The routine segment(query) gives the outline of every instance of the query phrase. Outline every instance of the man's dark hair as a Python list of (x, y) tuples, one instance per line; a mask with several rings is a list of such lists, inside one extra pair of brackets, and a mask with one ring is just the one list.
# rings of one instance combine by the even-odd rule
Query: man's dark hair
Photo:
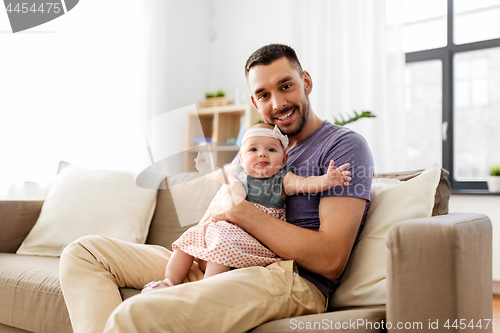
[(253, 66), (260, 65), (268, 65), (280, 58), (285, 57), (289, 60), (292, 65), (295, 65), (300, 74), (303, 71), (297, 56), (294, 50), (289, 46), (281, 44), (270, 44), (260, 48), (251, 55), (248, 59), (245, 66), (245, 74), (247, 78), (249, 71)]

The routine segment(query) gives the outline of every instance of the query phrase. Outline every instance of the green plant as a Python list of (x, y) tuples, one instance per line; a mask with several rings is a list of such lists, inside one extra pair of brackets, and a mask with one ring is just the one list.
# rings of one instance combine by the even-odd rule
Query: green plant
[(358, 112), (354, 111), (354, 116), (350, 117), (346, 120), (341, 114), (339, 119), (336, 118), (338, 117), (334, 117), (335, 123), (336, 125), (343, 126), (347, 124), (358, 120), (359, 119), (364, 118), (368, 118), (377, 117), (370, 111), (363, 111), (360, 113), (356, 113)]
[(491, 176), (500, 176), (500, 165), (496, 164), (498, 165), (493, 166), (490, 173)]
[(225, 96), (225, 93), (222, 91), (220, 90), (214, 93), (205, 93), (205, 97), (208, 99), (208, 98), (223, 97)]

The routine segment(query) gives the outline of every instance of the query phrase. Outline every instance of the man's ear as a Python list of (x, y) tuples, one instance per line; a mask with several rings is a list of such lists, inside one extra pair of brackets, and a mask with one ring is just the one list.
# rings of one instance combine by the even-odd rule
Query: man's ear
[(281, 166), (285, 166), (287, 162), (289, 156), (288, 153), (285, 152), (283, 160), (283, 165)]
[(305, 69), (302, 74), (304, 85), (305, 90), (308, 96), (311, 93), (313, 85), (311, 76), (310, 75)]

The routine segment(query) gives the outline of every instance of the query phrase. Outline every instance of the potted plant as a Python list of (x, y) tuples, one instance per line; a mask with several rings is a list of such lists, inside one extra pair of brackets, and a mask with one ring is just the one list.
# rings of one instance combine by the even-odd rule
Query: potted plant
[(200, 102), (200, 106), (203, 107), (208, 107), (221, 106), (231, 104), (226, 98), (224, 92), (220, 90), (218, 90), (218, 91), (214, 93), (208, 92), (205, 94), (205, 100)]
[(339, 115), (339, 119), (336, 118), (338, 117), (334, 117), (334, 122), (336, 125), (343, 126), (350, 123), (358, 120), (362, 118), (370, 118), (377, 117), (370, 111), (363, 111), (363, 109), (361, 113), (354, 111), (354, 116), (350, 116), (347, 120), (341, 115)]
[(494, 193), (500, 193), (500, 165), (496, 164), (498, 165), (493, 166), (490, 173), (490, 176), (487, 181), (489, 192)]

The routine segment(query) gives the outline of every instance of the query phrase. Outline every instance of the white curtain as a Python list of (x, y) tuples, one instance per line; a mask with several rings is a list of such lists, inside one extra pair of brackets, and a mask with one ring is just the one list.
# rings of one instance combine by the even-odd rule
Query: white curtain
[(293, 7), (294, 17), (292, 26), (294, 39), (293, 45), (303, 64), (307, 64), (307, 69), (313, 78), (313, 91), (310, 97), (313, 109), (321, 118), (333, 121), (334, 117), (355, 115), (353, 111), (369, 110), (375, 114), (376, 118), (362, 119), (347, 126), (363, 135), (370, 145), (378, 172), (404, 170), (406, 166), (405, 159), (405, 144), (402, 132), (404, 120), (404, 53), (401, 51), (398, 24), (393, 20), (398, 14), (387, 16), (385, 0), (346, 0), (332, 1), (328, 0), (306, 1), (297, 0), (289, 3)]

